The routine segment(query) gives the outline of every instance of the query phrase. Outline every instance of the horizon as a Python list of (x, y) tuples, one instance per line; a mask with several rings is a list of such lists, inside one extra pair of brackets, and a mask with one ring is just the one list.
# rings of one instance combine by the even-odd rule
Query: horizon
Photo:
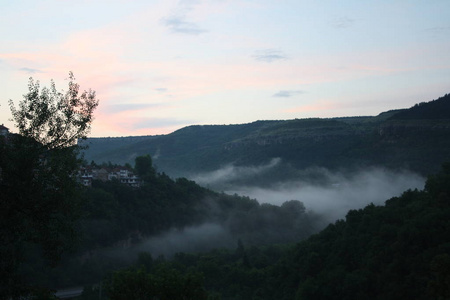
[(399, 110), (410, 109), (408, 108), (398, 108), (396, 109), (392, 109), (385, 111), (378, 113), (380, 114), (372, 115), (347, 116), (331, 117), (306, 117), (302, 118), (284, 119), (274, 119), (256, 120), (244, 123), (217, 124), (188, 124), (184, 126), (167, 133), (148, 135), (139, 135), (117, 136), (88, 136), (87, 139), (92, 138), (116, 138), (137, 137), (158, 136), (165, 135), (169, 135), (177, 131), (188, 127), (197, 126), (225, 126), (244, 125), (251, 124), (257, 122), (263, 122), (280, 121), (280, 122), (296, 120), (322, 119), (326, 120), (346, 118), (367, 118), (376, 117), (381, 114), (387, 112)]
[(216, 0), (91, 1), (83, 0), (76, 2), (50, 0), (38, 3), (26, 0), (19, 2), (0, 2), (4, 17), (0, 21), (0, 32), (3, 42), (0, 46), (0, 78), (3, 85), (0, 101), (0, 121), (14, 133), (8, 102), (11, 98), (17, 106), (26, 92), (29, 77), (39, 80), (42, 87), (48, 87), (52, 78), (58, 90), (67, 90), (68, 71), (73, 72), (82, 90), (94, 89), (100, 101), (89, 137), (151, 136), (171, 133), (190, 125), (245, 124), (261, 120), (283, 120), (313, 118), (335, 118), (357, 116), (375, 116), (386, 111), (411, 107), (418, 103), (432, 101), (449, 93), (450, 65), (450, 24), (446, 12), (450, 10), (450, 1), (440, 0), (426, 3), (418, 0), (394, 2), (385, 0), (372, 4), (351, 0), (340, 3), (329, 0), (322, 1)]

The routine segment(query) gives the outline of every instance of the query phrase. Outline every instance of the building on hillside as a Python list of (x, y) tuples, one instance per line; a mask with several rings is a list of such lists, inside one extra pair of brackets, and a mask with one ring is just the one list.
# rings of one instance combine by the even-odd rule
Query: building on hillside
[(94, 180), (95, 179), (100, 180), (104, 182), (108, 180), (108, 178), (109, 172), (104, 168), (100, 168), (102, 169), (96, 169), (92, 170)]
[(78, 177), (81, 183), (85, 186), (90, 186), (92, 185), (93, 175), (92, 170), (88, 167), (83, 167), (79, 169), (78, 173)]
[(9, 133), (9, 129), (2, 124), (0, 126), (0, 135), (5, 136), (7, 136)]
[(140, 179), (139, 177), (135, 175), (128, 169), (124, 167), (119, 167), (121, 168), (116, 168), (110, 172), (109, 172), (108, 176), (108, 180), (118, 179), (121, 183), (128, 185), (132, 187), (139, 187), (140, 185)]
[(134, 175), (132, 171), (124, 167), (115, 168), (111, 170), (108, 170), (104, 168), (98, 169), (94, 169), (89, 166), (80, 169), (78, 173), (78, 177), (81, 183), (86, 186), (92, 186), (92, 180), (97, 180), (106, 181), (117, 180), (126, 185), (133, 187), (140, 187), (141, 182), (140, 178), (136, 175)]

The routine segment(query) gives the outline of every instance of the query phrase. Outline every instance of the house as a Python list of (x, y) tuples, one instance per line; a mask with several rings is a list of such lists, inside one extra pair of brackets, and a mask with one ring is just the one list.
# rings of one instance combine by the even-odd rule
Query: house
[(91, 169), (87, 167), (85, 168), (81, 168), (78, 173), (78, 177), (81, 182), (84, 186), (91, 186), (92, 184), (93, 177), (94, 177)]
[(139, 187), (141, 183), (140, 178), (136, 175), (129, 169), (124, 167), (120, 167), (113, 169), (108, 170), (104, 168), (98, 169), (93, 169), (88, 166), (80, 169), (78, 173), (78, 177), (81, 183), (86, 186), (92, 186), (92, 180), (97, 180), (106, 181), (117, 180), (126, 185), (133, 187)]
[(122, 167), (118, 167), (120, 168), (116, 168), (109, 173), (108, 176), (108, 180), (118, 179), (121, 183), (128, 185), (132, 187), (139, 187), (141, 182), (139, 177), (135, 175), (128, 168)]
[(0, 135), (5, 136), (7, 136), (9, 133), (9, 129), (2, 124), (0, 126)]
[(96, 169), (92, 170), (93, 178), (96, 179), (100, 180), (104, 182), (108, 180), (108, 178), (109, 172), (104, 168), (100, 168), (102, 169)]

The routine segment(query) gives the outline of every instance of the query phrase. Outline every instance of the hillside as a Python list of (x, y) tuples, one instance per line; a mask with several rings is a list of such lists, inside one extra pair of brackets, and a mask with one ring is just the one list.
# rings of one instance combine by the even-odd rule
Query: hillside
[(449, 233), (450, 229), (448, 219), (450, 215), (449, 197), (450, 175), (450, 165), (446, 164), (440, 173), (429, 178), (423, 191), (407, 191), (400, 196), (388, 200), (384, 206), (369, 205), (363, 209), (350, 211), (345, 219), (330, 225), (320, 233), (297, 245), (293, 253), (286, 262), (292, 267), (284, 275), (297, 283), (297, 299), (448, 299), (449, 295), (450, 245)]
[(242, 239), (248, 245), (257, 246), (290, 243), (306, 238), (325, 226), (322, 216), (306, 211), (304, 204), (296, 200), (285, 201), (282, 205), (260, 204), (257, 200), (235, 195), (214, 192), (184, 178), (174, 180), (163, 174), (157, 174), (151, 166), (141, 176), (145, 182), (137, 189), (121, 183), (117, 180), (93, 180), (92, 186), (82, 188), (80, 211), (82, 218), (76, 223), (80, 240), (74, 252), (66, 254), (56, 268), (48, 268), (40, 256), (39, 248), (28, 246), (20, 270), (21, 279), (28, 285), (56, 288), (87, 285), (100, 281), (108, 272), (129, 265), (142, 251), (157, 257), (171, 257), (178, 252), (202, 252), (217, 248), (229, 248), (234, 246), (237, 240)]
[(406, 168), (425, 175), (436, 172), (443, 161), (450, 160), (450, 95), (435, 100), (419, 104), (409, 109), (388, 111), (373, 117), (355, 117), (322, 119), (318, 118), (270, 121), (257, 121), (249, 124), (231, 125), (198, 125), (186, 127), (167, 135), (140, 137), (106, 138), (93, 138), (86, 141), (90, 148), (84, 153), (87, 161), (122, 163), (131, 162), (138, 155), (150, 154), (159, 170), (175, 177), (182, 176), (191, 176), (196, 173), (212, 171), (231, 164), (237, 166), (258, 166), (266, 164), (276, 157), (282, 159), (278, 176), (296, 176), (298, 170), (318, 166), (333, 169), (373, 166), (382, 166), (395, 169)]
[[(425, 190), (408, 190), (398, 197), (391, 198), (379, 206), (371, 204), (362, 209), (349, 211), (344, 220), (339, 220), (313, 236), (294, 245), (272, 245), (264, 247), (251, 247), (239, 241), (236, 250), (217, 249), (210, 252), (197, 254), (179, 253), (170, 261), (153, 260), (149, 253), (141, 253), (133, 267), (116, 272), (104, 280), (105, 292), (112, 299), (136, 299), (140, 294), (149, 296), (170, 290), (175, 293), (173, 299), (185, 294), (202, 291), (203, 299), (220, 299), (227, 300), (250, 299), (278, 299), (282, 300), (299, 299), (350, 299), (448, 299), (450, 282), (450, 222), (450, 165), (446, 163), (440, 173), (428, 178)], [(90, 294), (93, 300), (99, 292), (88, 288), (86, 295)], [(153, 287), (164, 281), (164, 285), (161, 291)], [(191, 284), (180, 288), (184, 281)], [(201, 299), (193, 297), (187, 299)]]

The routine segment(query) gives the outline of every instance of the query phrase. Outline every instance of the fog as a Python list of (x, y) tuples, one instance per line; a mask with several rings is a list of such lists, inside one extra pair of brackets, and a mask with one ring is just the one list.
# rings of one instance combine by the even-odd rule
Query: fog
[[(395, 171), (377, 167), (348, 171), (331, 171), (324, 168), (309, 168), (297, 172), (297, 179), (280, 182), (275, 180), (281, 166), (281, 160), (276, 159), (265, 165), (254, 167), (237, 167), (230, 165), (222, 169), (209, 173), (200, 174), (192, 178), (200, 184), (223, 191), (230, 194), (234, 193), (256, 199), (261, 203), (267, 203), (279, 205), (288, 200), (298, 200), (304, 203), (307, 210), (324, 216), (327, 222), (332, 222), (345, 216), (348, 210), (361, 208), (371, 203), (381, 206), (387, 200), (395, 196), (399, 196), (408, 189), (423, 189), (425, 180), (422, 176), (405, 170)], [(273, 184), (257, 185), (243, 185), (239, 184), (239, 178), (246, 180), (248, 176), (264, 175), (264, 177), (270, 178), (273, 172)]]
[[(278, 176), (271, 176), (279, 171), (283, 166), (281, 159), (274, 159), (266, 164), (255, 167), (237, 167), (230, 165), (210, 173), (199, 174), (191, 178), (203, 186), (226, 187), (223, 191), (228, 194), (237, 194), (255, 199), (260, 203), (267, 203), (280, 206), (285, 202), (291, 200), (297, 200), (302, 202), (311, 218), (306, 219), (313, 223), (308, 226), (315, 226), (314, 222), (318, 221), (317, 230), (338, 219), (343, 219), (349, 210), (361, 208), (371, 203), (378, 205), (383, 205), (385, 201), (395, 196), (399, 196), (408, 189), (423, 189), (425, 179), (417, 174), (406, 171), (395, 171), (382, 168), (371, 168), (349, 171), (332, 171), (322, 168), (311, 168), (299, 171), (295, 180), (277, 181)], [(220, 224), (214, 223), (206, 223), (181, 229), (172, 229), (153, 237), (143, 239), (139, 243), (108, 252), (108, 256), (122, 256), (130, 258), (136, 258), (138, 253), (143, 252), (151, 253), (154, 258), (162, 255), (169, 257), (179, 252), (195, 253), (223, 247), (228, 248), (236, 247), (237, 239), (242, 237), (244, 243), (253, 238), (271, 239), (280, 234), (279, 228), (275, 226), (273, 230), (260, 228), (255, 232), (234, 234), (230, 233), (230, 224), (249, 224), (230, 215), (228, 220)], [(240, 184), (248, 181), (249, 177), (255, 177), (263, 180), (272, 179), (274, 183), (261, 186)], [(283, 232), (290, 229), (283, 227)]]
[(108, 260), (124, 262), (124, 265), (135, 262), (138, 257), (139, 253), (145, 252), (151, 254), (153, 258), (163, 256), (170, 259), (174, 254), (182, 252), (187, 253), (192, 253), (203, 252), (218, 248), (232, 248), (237, 246), (237, 239), (233, 237), (222, 225), (211, 223), (205, 223), (197, 226), (191, 226), (180, 229), (172, 229), (151, 237), (147, 237), (137, 243), (129, 243), (129, 241), (123, 241), (112, 247), (108, 248), (95, 250), (90, 252), (91, 256), (96, 258), (101, 257)]
[(197, 174), (189, 177), (197, 183), (204, 186), (211, 186), (216, 187), (225, 185), (231, 182), (240, 181), (244, 180), (248, 178), (267, 173), (271, 170), (280, 165), (281, 159), (279, 158), (273, 158), (269, 163), (254, 167), (240, 166), (235, 166), (231, 164), (227, 165), (220, 169), (210, 172)]
[(211, 223), (206, 223), (198, 226), (187, 227), (180, 230), (178, 229), (173, 229), (162, 234), (150, 238), (136, 246), (134, 250), (138, 252), (150, 252), (154, 258), (155, 257), (162, 255), (169, 257), (176, 253), (181, 252), (193, 253), (207, 251), (215, 248), (228, 247), (235, 245), (236, 241), (225, 228), (220, 225)]

